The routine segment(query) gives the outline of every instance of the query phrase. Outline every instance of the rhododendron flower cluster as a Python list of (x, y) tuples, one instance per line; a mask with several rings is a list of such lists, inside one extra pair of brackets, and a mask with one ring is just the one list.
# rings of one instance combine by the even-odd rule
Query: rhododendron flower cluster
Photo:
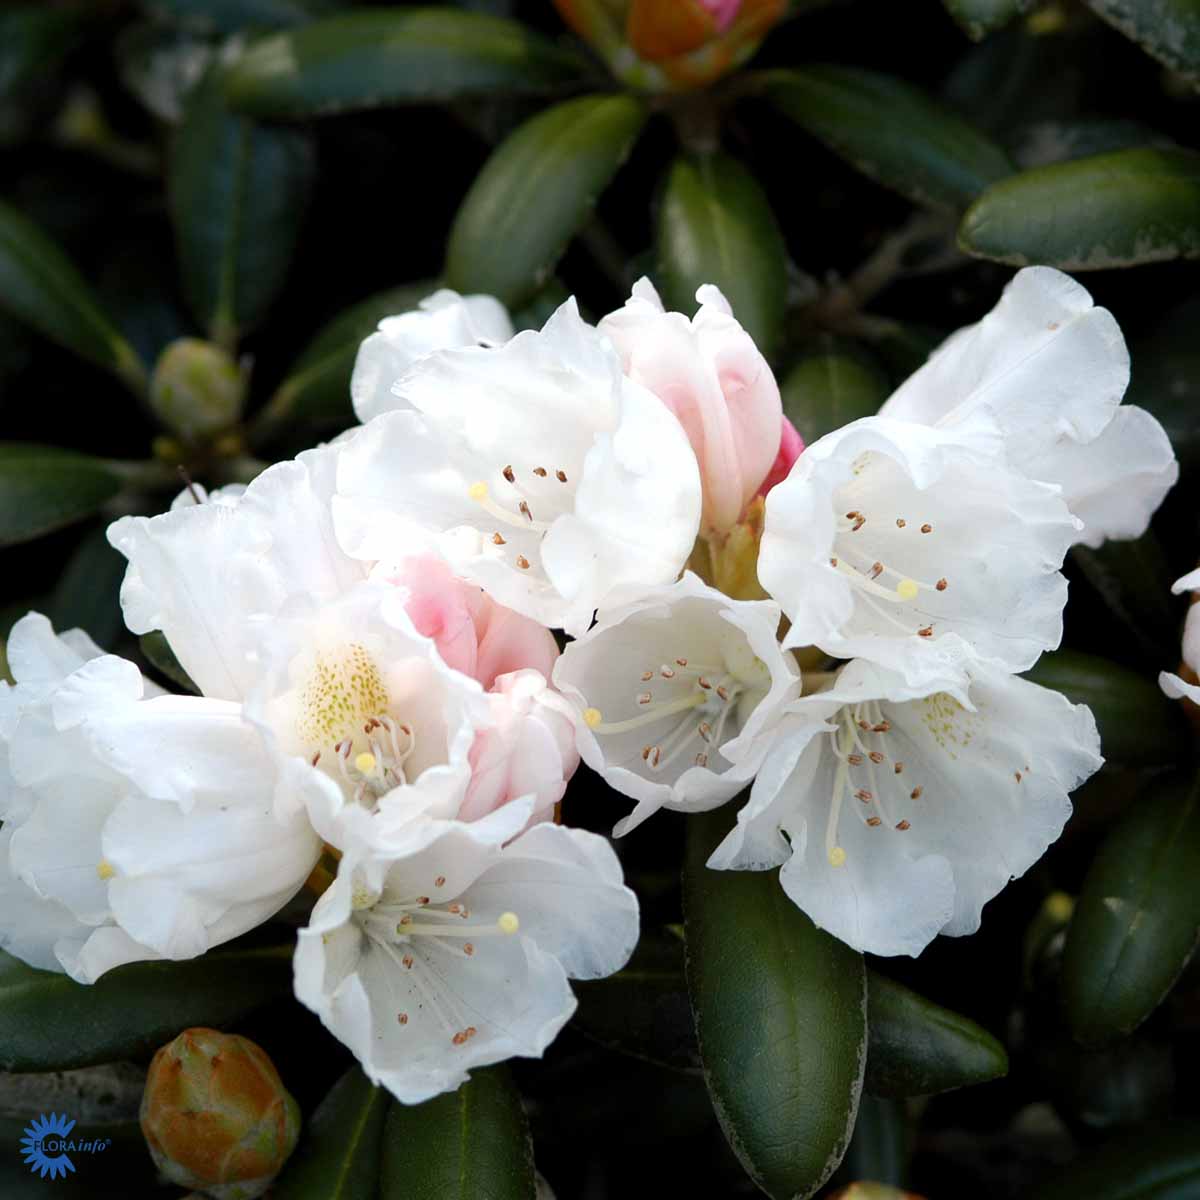
[(7, 650), (16, 685), (0, 691), (1, 945), (29, 962), (88, 982), (134, 959), (194, 957), (270, 918), (303, 891), (317, 893), (295, 954), (295, 993), (399, 1100), (414, 1103), (459, 1085), (471, 1067), (543, 1051), (574, 1011), (570, 980), (607, 976), (627, 962), (638, 936), (638, 908), (609, 841), (571, 826), (565, 790), (581, 759), (636, 805), (613, 832), (625, 836), (663, 807), (690, 814), (737, 802), (736, 820), (708, 863), (715, 870), (778, 870), (781, 888), (814, 922), (860, 951), (917, 955), (935, 935), (973, 932), (986, 902), (1040, 857), (1068, 820), (1071, 790), (1103, 762), (1090, 711), (1020, 676), (1061, 639), (1067, 550), (1140, 535), (1178, 473), (1165, 433), (1148, 413), (1120, 403), (1130, 366), (1117, 323), (1066, 275), (1035, 267), (1019, 273), (988, 317), (951, 337), (879, 412), (811, 442), (786, 419), (772, 370), (717, 288), (701, 287), (695, 317), (667, 311), (644, 279), (624, 307), (591, 325), (569, 300), (540, 329), (517, 332), (497, 300), (442, 291), (382, 324), (361, 346), (351, 389), (361, 425), (238, 488), (185, 493), (165, 515), (117, 520), (108, 537), (128, 561), (121, 603), (132, 632), (162, 632), (198, 694), (166, 695), (130, 664), (32, 614), (16, 625)]

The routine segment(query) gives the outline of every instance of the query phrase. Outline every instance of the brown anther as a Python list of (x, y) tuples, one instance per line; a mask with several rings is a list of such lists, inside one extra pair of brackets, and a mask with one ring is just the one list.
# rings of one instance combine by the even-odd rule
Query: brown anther
[(464, 1031), (468, 1039), (475, 1036), (477, 1034), (477, 1030), (475, 1026), (470, 1026)]
[(654, 746), (652, 750), (650, 761), (650, 766), (653, 768), (657, 768), (661, 760), (661, 748), (658, 746)]
[(884, 756), (882, 753), (875, 751), (871, 751), (868, 756), (873, 763), (878, 765), (884, 761)]
[(847, 520), (854, 520), (858, 518), (861, 514), (856, 510), (851, 510), (845, 514)]
[(697, 682), (700, 687), (705, 690), (711, 690), (712, 686), (711, 682), (705, 676), (700, 676)]
[(644, 761), (648, 760), (650, 753), (653, 748), (651, 745), (647, 745), (642, 748), (641, 756)]
[(661, 677), (668, 680), (675, 677), (675, 671), (665, 666), (660, 669)]
[(311, 766), (316, 767), (322, 754), (318, 751), (311, 760)]
[(688, 659), (684, 658), (677, 658), (675, 661), (678, 666), (682, 667), (686, 667), (688, 664)]
[(567, 481), (567, 476), (565, 472), (558, 468), (555, 473), (557, 480), (561, 483), (565, 484)]
[(896, 526), (899, 528), (905, 528), (907, 523), (905, 519), (901, 518), (896, 518)]
[(729, 694), (727, 689), (722, 684), (716, 687), (716, 692), (722, 701), (729, 701)]
[(891, 727), (890, 722), (884, 720), (872, 727), (872, 732), (879, 733), (886, 733), (890, 731)]
[(523, 570), (529, 569), (530, 563), (526, 557), (522, 555), (518, 555), (516, 561), (518, 567)]
[(456, 915), (460, 914), (462, 910), (462, 906), (458, 902), (448, 906), (448, 911), (453, 914)]
[(411, 914), (405, 914), (398, 923), (399, 925), (404, 926), (411, 924), (412, 920)]
[(877, 817), (871, 817), (867, 819), (866, 824), (871, 827), (878, 827), (882, 822), (881, 818)]
[(915, 800), (919, 799), (923, 792), (923, 788), (919, 786), (914, 788), (910, 794), (910, 799)]
[(870, 732), (874, 729), (870, 722), (860, 719), (857, 723), (858, 727), (865, 732)]
[(647, 691), (638, 695), (637, 701), (639, 705), (648, 705), (653, 699), (652, 693)]
[(901, 820), (896, 824), (895, 828), (900, 831), (908, 830), (911, 826), (909, 821), (905, 820)]
[(882, 572), (884, 568), (882, 562), (876, 561), (872, 566), (870, 576), (873, 579), (877, 578)]
[(702, 767), (706, 767), (708, 762), (708, 757), (706, 753), (702, 752), (696, 755), (695, 760), (695, 765)]
[(650, 681), (653, 678), (654, 672), (649, 670), (642, 673), (641, 677), (641, 681), (646, 682)]
[(545, 468), (539, 466), (532, 469), (534, 474), (534, 475), (542, 478), (546, 477), (548, 473)]
[(471, 957), (474, 953), (474, 947), (472, 943), (468, 942), (463, 945), (464, 954)]
[(898, 761), (894, 765), (894, 773), (899, 774), (903, 772), (903, 768), (904, 766), (903, 762)]
[(924, 523), (920, 528), (921, 533), (926, 534), (932, 532), (932, 525), (928, 523)]
[(1015, 781), (1019, 784), (1022, 780), (1022, 773), (1018, 770), (1015, 774)]
[(461, 1031), (454, 1034), (452, 1038), (452, 1043), (456, 1046), (460, 1046), (466, 1043), (468, 1036), (465, 1031)]
[(411, 737), (412, 733), (411, 728), (406, 724), (401, 724), (399, 727), (400, 729), (406, 736)]
[(502, 473), (505, 479), (510, 483), (515, 482), (515, 474), (511, 465), (506, 465), (503, 469)]
[(498, 531), (493, 533), (491, 541), (498, 546), (507, 544), (505, 539)]
[(402, 959), (402, 963), (405, 969), (411, 969), (413, 965), (414, 961), (413, 957), (410, 955), (405, 955)]
[(417, 898), (418, 905), (423, 907), (428, 905), (430, 902), (430, 898), (427, 896), (423, 896)]
[(862, 756), (858, 754), (850, 754), (847, 759), (848, 763), (853, 766), (857, 766), (862, 764), (863, 760)]
[(922, 628), (917, 631), (918, 635), (923, 638), (931, 638), (933, 634), (932, 625)]
[(699, 736), (705, 741), (709, 741), (711, 734), (711, 725), (706, 722), (701, 722), (698, 727)]
[(835, 568), (838, 566), (838, 562), (839, 560), (835, 557), (831, 557), (829, 561), (831, 566)]
[(936, 590), (940, 592), (945, 591), (948, 586), (948, 581), (944, 578), (940, 578), (935, 585)]
[(445, 885), (446, 879), (444, 875), (439, 875), (435, 880), (435, 887), (441, 887)]
[(864, 516), (859, 516), (852, 527), (852, 532), (857, 532), (864, 525), (866, 520)]
[(531, 510), (526, 500), (522, 499), (518, 505), (518, 509), (529, 521), (533, 521)]
[(864, 789), (860, 789), (854, 793), (856, 798), (865, 803), (870, 803), (873, 799), (873, 794), (869, 791)]
[(402, 1012), (398, 1014), (398, 1023), (401, 1025), (406, 1025), (408, 1022), (408, 1015)]

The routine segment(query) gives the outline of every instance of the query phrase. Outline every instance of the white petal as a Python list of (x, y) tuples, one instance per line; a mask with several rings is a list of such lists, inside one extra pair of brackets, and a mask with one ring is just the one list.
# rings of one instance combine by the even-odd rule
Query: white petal
[(55, 954), (62, 968), (78, 983), (91, 984), (108, 971), (131, 962), (161, 960), (163, 956), (135, 941), (125, 931), (114, 925), (105, 925), (88, 932), (86, 937), (78, 936), (63, 937), (55, 944)]
[(1078, 541), (1096, 549), (1107, 539), (1133, 539), (1145, 532), (1152, 516), (1178, 478), (1179, 467), (1166, 433), (1155, 417), (1135, 406), (1121, 405), (1103, 431), (1088, 443), (1060, 440), (1024, 465), (1027, 476), (1060, 486), (1069, 509), (1085, 524)]
[(71, 630), (56, 636), (49, 620), (41, 613), (29, 612), (15, 622), (10, 630), (5, 648), (10, 672), (18, 685), (25, 685), (41, 694), (58, 684), (87, 661), (105, 654), (82, 630)]
[(1168, 672), (1160, 672), (1159, 681), (1162, 690), (1170, 699), (1186, 699), (1200, 705), (1200, 686), (1188, 683), (1178, 676)]
[(55, 943), (62, 938), (83, 935), (89, 931), (63, 905), (40, 897), (17, 877), (10, 865), (9, 853), (12, 831), (6, 827), (0, 830), (0, 948), (35, 968), (56, 971), (62, 969), (54, 952)]
[(1129, 356), (1119, 327), (1109, 311), (1094, 306), (1088, 291), (1069, 277), (1049, 267), (1031, 267), (1017, 273), (992, 312), (978, 324), (957, 333), (884, 404), (880, 415), (927, 424), (958, 422), (981, 408), (987, 408), (1005, 433), (1009, 462), (1019, 470), (1049, 442), (1064, 439), (1086, 442), (1098, 436), (1111, 419), (1129, 382)]

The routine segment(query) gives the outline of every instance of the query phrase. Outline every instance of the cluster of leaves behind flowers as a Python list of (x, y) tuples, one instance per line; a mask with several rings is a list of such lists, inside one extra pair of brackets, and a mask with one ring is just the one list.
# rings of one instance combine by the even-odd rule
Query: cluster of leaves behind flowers
[[(1184, 472), (1145, 538), (1072, 553), (1065, 648), (1038, 663), (1035, 679), (1093, 707), (1109, 765), (1075, 796), (1076, 816), (1043, 862), (990, 906), (978, 936), (936, 943), (918, 961), (866, 963), (860, 957), (815, 931), (764, 876), (703, 872), (713, 828), (666, 819), (620, 849), (644, 911), (643, 945), (626, 973), (580, 988), (580, 1014), (545, 1059), (473, 1081), (470, 1160), (495, 1194), (532, 1194), (529, 1147), (558, 1194), (810, 1194), (830, 1162), (805, 1150), (854, 1129), (832, 1184), (867, 1178), (937, 1196), (1182, 1196), (1200, 1185), (1195, 1073), (1200, 976), (1187, 963), (1200, 929), (1200, 812), (1190, 727), (1153, 681), (1177, 663), (1179, 620), (1168, 585), (1200, 558), (1195, 498), (1200, 462), (1200, 292), (1192, 259), (1200, 255), (1200, 17), (1186, 0), (1040, 4), (1019, 0), (799, 1), (748, 62), (703, 87), (644, 92), (645, 80), (620, 78), (540, 0), (467, 0), (437, 8), (386, 8), (324, 0), (108, 0), (94, 4), (13, 4), (0, 19), (0, 393), (0, 631), (32, 605), (184, 687), (160, 641), (131, 646), (116, 603), (123, 563), (102, 537), (113, 514), (162, 511), (184, 475), (210, 485), (239, 480), (353, 423), (346, 386), (357, 345), (380, 317), (411, 307), (438, 283), (498, 296), (533, 326), (569, 291), (593, 314), (616, 307), (637, 275), (650, 273), (670, 306), (690, 311), (697, 283), (717, 282), (777, 369), (789, 416), (808, 441), (876, 408), (947, 332), (987, 310), (1015, 264), (1046, 262), (1078, 273), (1128, 333), (1135, 370), (1129, 397), (1164, 422)], [(227, 1025), (262, 1041), (310, 1119), (309, 1143), (278, 1194), (323, 1198), (342, 1167), (369, 1193), (420, 1177), (433, 1192), (464, 1146), (466, 1097), (403, 1110), (347, 1070), (347, 1056), (290, 998), (290, 934), (269, 928), (195, 963), (131, 966), (89, 991), (0, 959), (0, 1069), (40, 1073), (144, 1056), (187, 1024)], [(565, 799), (570, 823), (607, 830), (621, 802), (582, 771)], [(117, 1134), (112, 1195), (153, 1191), (138, 1137)], [(160, 356), (182, 337), (208, 342), (197, 387)], [(821, 1067), (865, 1054), (865, 1083), (838, 1089)], [(59, 1187), (102, 1195), (97, 1174)], [(27, 1184), (2, 1163), (5, 1196)]]

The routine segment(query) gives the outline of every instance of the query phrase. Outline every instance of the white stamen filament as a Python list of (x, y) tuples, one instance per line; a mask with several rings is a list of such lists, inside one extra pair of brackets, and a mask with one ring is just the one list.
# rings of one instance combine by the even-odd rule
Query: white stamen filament
[(468, 496), (499, 521), (513, 527), (523, 530), (544, 533), (550, 528), (549, 524), (538, 520), (521, 512), (513, 512), (503, 507), (491, 498), (487, 484), (481, 480), (470, 485), (468, 492)]

